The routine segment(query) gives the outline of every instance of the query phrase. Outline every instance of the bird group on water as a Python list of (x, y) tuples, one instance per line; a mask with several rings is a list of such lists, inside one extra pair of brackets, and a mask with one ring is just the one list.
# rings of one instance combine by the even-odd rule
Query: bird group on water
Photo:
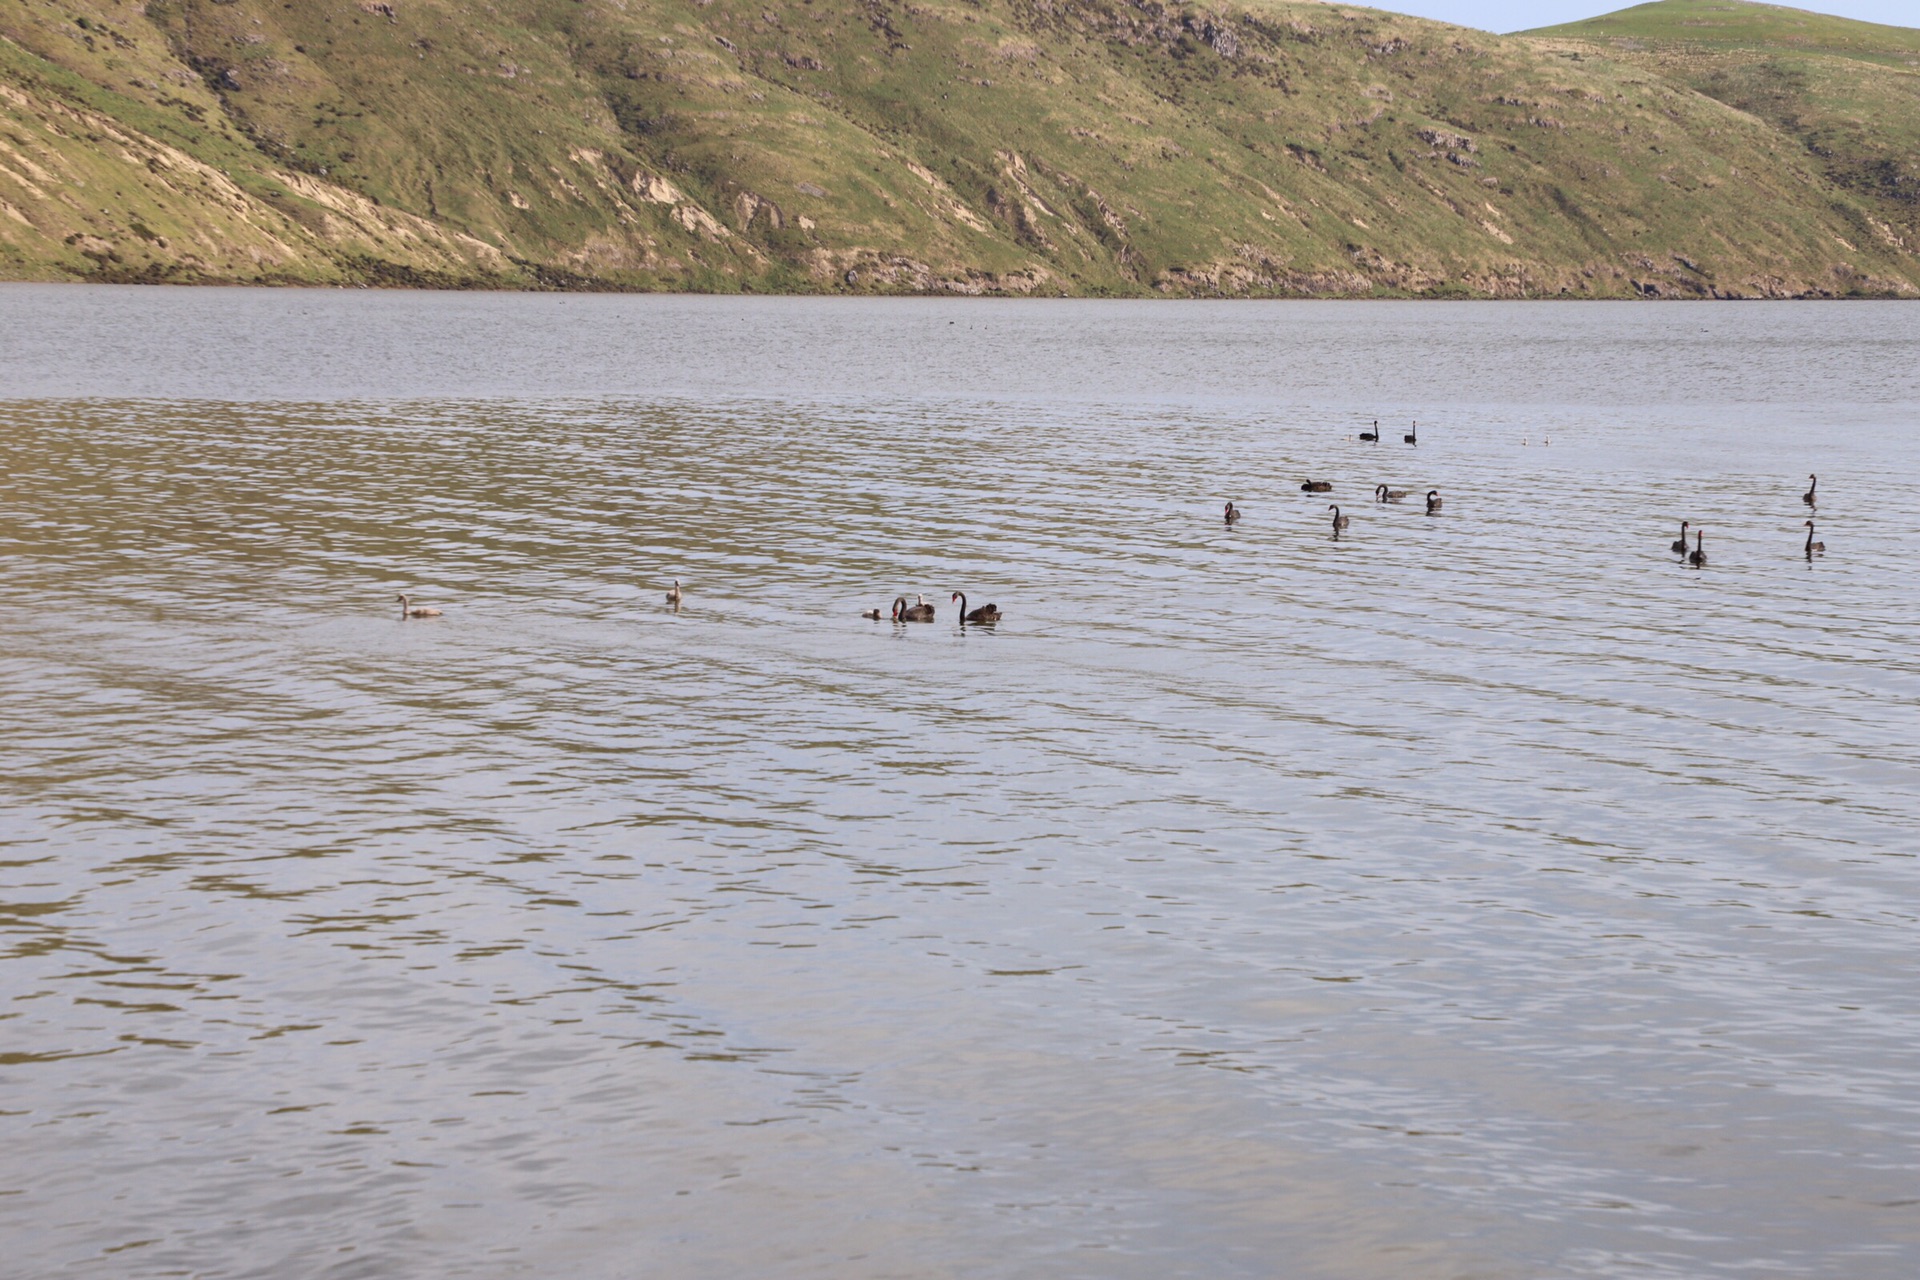
[[(1683, 557), (1685, 562), (1695, 568), (1704, 567), (1708, 562), (1704, 547), (1704, 530), (1691, 525), (1690, 521), (1682, 520), (1679, 537), (1670, 544), (1670, 551)], [(1824, 555), (1827, 549), (1824, 541), (1816, 539), (1816, 526), (1811, 518), (1802, 523), (1807, 532), (1802, 553), (1810, 561), (1817, 555)], [(1809, 475), (1809, 489), (1800, 498), (1809, 509), (1817, 509), (1817, 475)], [(1688, 533), (1692, 528), (1694, 542), (1689, 546)]]
[[(936, 620), (936, 606), (919, 593), (911, 605), (903, 595), (896, 598), (890, 610), (884, 613), (878, 607), (863, 611), (860, 616), (877, 622), (884, 617), (894, 623), (930, 623)], [(1671, 544), (1669, 550), (1695, 569), (1707, 565), (1703, 530), (1682, 519), (1679, 536)], [(962, 624), (992, 625), (1005, 616), (994, 602), (970, 609), (964, 592), (954, 591), (949, 602), (957, 604)], [(409, 594), (398, 595), (402, 620), (443, 616), (441, 608), (413, 605)], [(1410, 495), (1408, 490), (1394, 489), (1382, 482), (1373, 488), (1376, 503), (1397, 505)], [(1817, 540), (1814, 520), (1803, 521), (1807, 532), (1803, 552), (1808, 560), (1827, 551), (1825, 542)], [(1336, 540), (1350, 527), (1351, 517), (1342, 513), (1338, 504), (1328, 504), (1333, 536)], [(667, 604), (678, 613), (686, 595), (678, 577), (664, 596)], [(1430, 516), (1440, 514), (1445, 501), (1436, 488), (1425, 493), (1425, 513)], [(1333, 491), (1332, 481), (1307, 479), (1298, 486), (1303, 493), (1319, 494)], [(1224, 504), (1224, 524), (1230, 529), (1245, 516), (1231, 499)], [(1809, 475), (1809, 488), (1801, 497), (1808, 509), (1817, 509), (1817, 475)], [(1371, 430), (1359, 432), (1359, 440), (1377, 444), (1382, 434), (1376, 419)], [(1402, 438), (1406, 444), (1418, 446), (1416, 420)]]

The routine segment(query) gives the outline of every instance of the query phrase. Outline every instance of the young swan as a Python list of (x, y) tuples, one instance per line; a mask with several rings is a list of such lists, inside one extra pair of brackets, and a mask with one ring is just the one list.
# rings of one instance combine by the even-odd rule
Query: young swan
[(680, 580), (676, 578), (671, 589), (665, 593), (665, 599), (669, 604), (677, 609), (683, 600), (683, 592)]
[(411, 606), (409, 595), (401, 594), (396, 597), (402, 606), (401, 615), (403, 619), (410, 618), (422, 618), (442, 616), (442, 610), (438, 608), (429, 606)]

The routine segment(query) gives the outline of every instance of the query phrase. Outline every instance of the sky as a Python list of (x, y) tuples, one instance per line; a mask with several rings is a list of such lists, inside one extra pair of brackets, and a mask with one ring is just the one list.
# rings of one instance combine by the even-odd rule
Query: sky
[[(1640, 0), (1362, 0), (1367, 6), (1436, 19), (1502, 33), (1588, 18), (1628, 7)], [(1893, 25), (1920, 26), (1920, 0), (1801, 0), (1790, 7)]]

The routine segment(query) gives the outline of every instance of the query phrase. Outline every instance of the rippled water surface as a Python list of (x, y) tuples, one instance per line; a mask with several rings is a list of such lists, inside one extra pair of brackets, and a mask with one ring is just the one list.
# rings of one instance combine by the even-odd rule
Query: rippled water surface
[[(6, 287), (0, 297), (0, 1264), (6, 1277), (1654, 1277), (1908, 1277), (1920, 1270), (1920, 684), (1914, 592), (1920, 309), (1897, 305), (1079, 304), (459, 296)], [(902, 592), (938, 603), (932, 626), (863, 621)], [(1683, 517), (1706, 529), (1704, 569), (1668, 553)], [(996, 628), (958, 626), (951, 591), (1005, 610)], [(1825, 557), (1801, 554), (1810, 471)], [(1416, 494), (1398, 506), (1368, 500), (1381, 480)], [(445, 612), (402, 622), (397, 592)]]

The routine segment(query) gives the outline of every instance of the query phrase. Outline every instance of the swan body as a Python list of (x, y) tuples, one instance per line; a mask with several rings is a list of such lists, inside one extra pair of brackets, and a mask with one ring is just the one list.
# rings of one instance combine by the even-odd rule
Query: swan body
[(958, 602), (963, 622), (978, 623), (991, 623), (999, 621), (1003, 616), (996, 604), (990, 603), (968, 611), (967, 606), (967, 598), (963, 592), (954, 592), (950, 600)]
[(1438, 513), (1442, 509), (1443, 501), (1437, 490), (1429, 490), (1426, 495), (1426, 513), (1430, 515)]
[(893, 603), (892, 620), (899, 622), (933, 622), (935, 617), (935, 606), (925, 603), (923, 595), (918, 597), (919, 603), (911, 606), (907, 605), (904, 595), (899, 597)]
[(1389, 489), (1384, 483), (1376, 486), (1376, 502), (1398, 503), (1408, 495), (1406, 491)]
[(1302, 483), (1300, 487), (1302, 492), (1317, 493), (1331, 492), (1333, 485), (1327, 481), (1308, 481)]
[(666, 602), (677, 608), (683, 600), (683, 592), (680, 580), (676, 578), (671, 588), (665, 594)]
[(1329, 510), (1333, 513), (1331, 522), (1335, 535), (1350, 525), (1350, 517), (1341, 514), (1338, 505), (1330, 505)]
[(1808, 520), (1804, 523), (1808, 531), (1805, 547), (1805, 554), (1810, 558), (1816, 553), (1824, 553), (1826, 549), (1824, 541), (1816, 541), (1814, 537), (1815, 528), (1813, 520)]
[(1224, 523), (1230, 526), (1241, 519), (1242, 513), (1236, 509), (1233, 502), (1229, 501), (1225, 505)]
[(1377, 420), (1374, 420), (1372, 431), (1359, 433), (1359, 439), (1364, 442), (1372, 442), (1377, 443), (1379, 439), (1379, 430)]
[(1687, 532), (1690, 526), (1688, 521), (1683, 520), (1679, 537), (1670, 546), (1671, 551), (1678, 554), (1684, 554), (1688, 551)]
[(1687, 555), (1688, 563), (1694, 567), (1702, 567), (1708, 562), (1703, 549), (1703, 530), (1696, 530), (1695, 537), (1695, 549)]
[(1802, 496), (1803, 503), (1810, 506), (1817, 505), (1816, 495), (1817, 487), (1817, 475), (1810, 475), (1810, 487)]
[(401, 615), (403, 619), (410, 618), (422, 618), (442, 616), (442, 610), (438, 608), (429, 606), (411, 606), (409, 595), (401, 594), (396, 597), (402, 606)]

